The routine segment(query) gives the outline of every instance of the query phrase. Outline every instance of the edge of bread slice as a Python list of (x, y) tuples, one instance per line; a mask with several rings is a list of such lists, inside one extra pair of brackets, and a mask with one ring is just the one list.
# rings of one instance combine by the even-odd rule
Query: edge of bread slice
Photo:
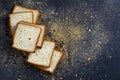
[(35, 53), (30, 53), (28, 56), (28, 60), (27, 61), (32, 64), (35, 65), (37, 65), (47, 67), (51, 66), (50, 65), (50, 64), (52, 57), (55, 46), (56, 45), (55, 42), (49, 41), (44, 41), (41, 49), (40, 48), (36, 49)]
[(54, 50), (51, 62), (50, 67), (46, 68), (47, 67), (35, 66), (38, 68), (42, 70), (46, 71), (50, 73), (54, 73), (54, 72), (58, 65), (62, 57), (63, 53), (59, 52), (61, 51)]
[(46, 26), (42, 24), (43, 25), (40, 25), (32, 23), (21, 21), (20, 23), (28, 24), (38, 27), (40, 27), (42, 31), (41, 32), (37, 45), (37, 46), (41, 48), (43, 43), (45, 34), (46, 28)]
[(33, 23), (37, 23), (38, 21), (38, 17), (40, 14), (41, 13), (37, 10), (32, 9), (28, 8), (15, 4), (15, 5), (13, 9), (12, 13), (20, 12), (31, 11), (33, 12)]
[(29, 22), (32, 23), (33, 21), (33, 13), (29, 11), (30, 12), (21, 12), (17, 13), (9, 14), (9, 21), (10, 29), (12, 30), (10, 30), (12, 34), (13, 35), (14, 35), (17, 25), (18, 22), (23, 21)]
[(18, 23), (17, 26), (17, 30), (16, 28), (15, 34), (13, 38), (13, 42), (12, 47), (17, 49), (20, 50), (27, 52), (35, 52), (37, 45), (36, 47), (41, 31), (41, 29), (40, 28), (29, 24), (30, 25), (26, 24), (28, 25), (22, 23)]

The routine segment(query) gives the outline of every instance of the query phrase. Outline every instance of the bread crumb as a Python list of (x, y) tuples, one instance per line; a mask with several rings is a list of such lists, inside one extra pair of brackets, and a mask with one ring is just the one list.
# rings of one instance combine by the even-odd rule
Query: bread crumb
[(80, 80), (83, 80), (81, 77)]
[(45, 1), (45, 5), (48, 6), (48, 5)]
[(60, 51), (63, 51), (65, 49), (62, 47), (61, 46)]
[(75, 74), (76, 77), (79, 75)]
[(61, 78), (60, 76), (60, 80), (63, 80), (62, 76)]
[(88, 60), (89, 61), (92, 59), (89, 57)]
[(51, 80), (55, 80), (55, 78), (53, 77), (51, 77)]

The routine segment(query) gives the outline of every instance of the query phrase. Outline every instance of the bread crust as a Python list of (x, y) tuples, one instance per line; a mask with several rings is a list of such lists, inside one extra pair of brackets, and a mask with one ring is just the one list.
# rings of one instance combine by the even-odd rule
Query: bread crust
[(51, 66), (49, 64), (48, 66), (39, 64), (39, 65), (35, 63), (31, 62), (27, 60), (27, 62), (33, 65), (37, 66), (46, 67), (47, 68)]
[[(10, 16), (13, 14), (26, 13), (32, 13), (32, 24), (33, 22), (33, 12), (31, 11), (26, 11), (24, 12), (18, 12), (10, 14), (9, 13), (9, 22), (10, 32), (12, 37), (12, 39), (14, 35), (12, 31), (11, 19)], [(17, 25), (16, 24), (16, 26), (17, 26)]]
[[(30, 24), (37, 27), (41, 26), (44, 27), (44, 31), (43, 32), (44, 32), (44, 34), (43, 33), (42, 44), (41, 45), (38, 45), (38, 43), (37, 43), (37, 46), (38, 48), (41, 48), (43, 44), (44, 38), (45, 37), (45, 32), (46, 32), (46, 25), (42, 24), (29, 23), (29, 22), (21, 21), (20, 23), (24, 23), (24, 24)], [(43, 30), (43, 29), (40, 29)], [(40, 35), (41, 36), (41, 34)], [(41, 32), (42, 32), (42, 31)], [(39, 42), (39, 41), (38, 42)]]
[[(33, 11), (37, 11), (38, 12), (36, 20), (35, 21), (33, 17), (33, 23), (38, 23), (38, 16), (40, 15), (40, 11), (32, 8), (29, 8), (21, 6), (22, 5), (15, 4), (14, 8), (13, 9), (12, 13), (14, 13), (14, 11), (17, 6), (22, 8), (27, 9), (33, 12)], [(34, 15), (33, 14), (33, 16), (34, 16)]]
[(38, 15), (37, 13), (37, 17), (34, 23), (38, 23), (38, 18), (40, 14), (40, 13), (37, 9)]
[[(33, 27), (39, 28), (40, 29), (39, 36), (38, 35), (37, 40), (34, 48), (33, 51), (23, 50), (25, 49), (16, 48), (14, 45), (14, 39), (16, 34), (16, 30), (15, 33), (13, 38), (13, 42), (12, 47), (17, 49), (20, 50), (27, 52), (29, 52), (34, 53), (37, 47), (38, 46), (36, 46), (39, 39), (39, 37), (41, 33), (41, 28), (34, 26)], [(18, 22), (17, 27), (16, 29), (17, 29), (19, 24), (28, 25), (28, 24), (20, 23), (19, 23)], [(29, 24), (30, 27), (31, 25), (32, 27), (32, 25)]]
[[(57, 43), (53, 42), (55, 46), (54, 45), (53, 50), (51, 54), (52, 54), (50, 58), (50, 61), (48, 65), (43, 65), (34, 63), (27, 60), (27, 62), (29, 62), (31, 64), (38, 66), (46, 67), (50, 67), (51, 62), (54, 50), (54, 49), (56, 45), (56, 44)], [(52, 41), (47, 41), (50, 42)], [(29, 56), (28, 57), (29, 59)]]
[[(45, 28), (44, 30), (43, 41), (45, 40), (46, 31), (46, 25), (44, 24), (40, 24), (43, 25)], [(43, 44), (43, 42), (42, 42), (41, 46), (38, 46), (36, 47), (41, 48)], [(55, 45), (56, 47), (56, 42)]]

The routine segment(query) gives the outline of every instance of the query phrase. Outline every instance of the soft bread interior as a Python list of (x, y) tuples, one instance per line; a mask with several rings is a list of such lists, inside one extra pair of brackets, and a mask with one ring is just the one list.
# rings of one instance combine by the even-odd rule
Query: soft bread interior
[(30, 53), (28, 57), (28, 62), (34, 64), (46, 67), (49, 67), (50, 65), (51, 60), (55, 46), (55, 42), (48, 41), (44, 41), (41, 49), (40, 48), (36, 49), (35, 53)]
[(21, 12), (21, 13), (17, 13), (11, 14), (9, 16), (10, 20), (10, 24), (12, 35), (14, 35), (17, 25), (18, 22), (23, 21), (29, 22), (32, 23), (33, 21), (32, 15), (33, 16), (32, 12), (23, 12), (25, 13)]
[(39, 14), (40, 14), (38, 10), (31, 9), (23, 7), (19, 5), (15, 5), (13, 11), (13, 13), (20, 12), (30, 11), (33, 12), (33, 23), (37, 23)]
[(41, 29), (41, 33), (38, 41), (37, 46), (41, 48), (43, 43), (45, 34), (46, 26), (45, 25), (41, 25), (30, 23), (22, 21), (22, 22), (19, 23), (29, 24), (34, 26), (42, 28)]
[(56, 50), (54, 50), (51, 62), (50, 67), (47, 67), (49, 68), (39, 66), (37, 67), (45, 71), (52, 73), (54, 72), (58, 64), (59, 63), (62, 56), (62, 53)]
[(18, 24), (18, 26), (16, 30), (13, 42), (13, 47), (18, 49), (21, 50), (29, 52), (34, 52), (36, 47), (37, 43), (41, 30), (40, 28), (36, 27), (30, 25)]

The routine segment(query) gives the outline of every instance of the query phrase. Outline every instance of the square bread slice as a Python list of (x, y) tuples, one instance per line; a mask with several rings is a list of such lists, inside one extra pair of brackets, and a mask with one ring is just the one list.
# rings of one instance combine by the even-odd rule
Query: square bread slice
[(62, 57), (63, 54), (60, 52), (56, 50), (54, 50), (51, 62), (50, 67), (46, 68), (47, 67), (36, 66), (40, 69), (51, 73), (54, 73), (55, 70)]
[(13, 12), (12, 13), (20, 12), (24, 12), (29, 11), (33, 12), (33, 23), (37, 23), (39, 14), (41, 13), (37, 10), (32, 9), (20, 6), (20, 5), (15, 4), (14, 9), (13, 7)]
[(41, 29), (40, 28), (35, 26), (29, 25), (18, 23), (18, 26), (15, 32), (14, 38), (13, 39), (13, 43), (12, 47), (13, 47), (20, 50), (28, 52), (35, 52), (36, 46), (40, 35)]
[(44, 41), (41, 49), (37, 48), (39, 49), (36, 49), (35, 53), (30, 53), (28, 56), (28, 60), (27, 61), (32, 64), (46, 67), (49, 67), (50, 65), (51, 60), (55, 46), (55, 42), (48, 41)]
[(12, 35), (14, 35), (17, 25), (18, 22), (23, 21), (24, 21), (32, 23), (33, 21), (33, 16), (32, 12), (24, 12), (26, 13), (21, 12), (19, 13), (14, 13), (9, 15), (10, 20), (9, 18), (10, 27)]
[(41, 29), (41, 33), (38, 41), (37, 46), (41, 48), (43, 43), (45, 34), (46, 26), (44, 25), (40, 25), (27, 22), (22, 21), (21, 23), (28, 24), (38, 27), (42, 28)]

